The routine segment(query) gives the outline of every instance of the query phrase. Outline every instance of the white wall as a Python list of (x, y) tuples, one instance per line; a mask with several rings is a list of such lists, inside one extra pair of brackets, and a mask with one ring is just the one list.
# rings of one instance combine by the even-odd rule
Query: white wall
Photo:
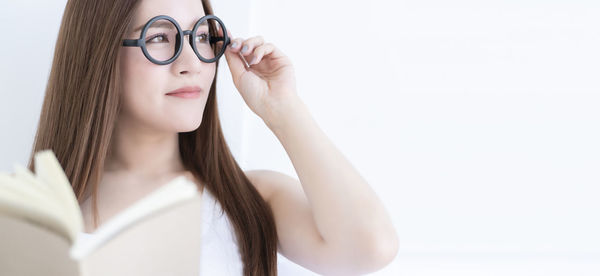
[[(261, 35), (291, 57), (296, 67), (299, 92), (321, 127), (370, 183), (388, 207), (401, 239), (400, 253), (392, 264), (374, 275), (594, 275), (600, 274), (599, 202), (600, 164), (600, 52), (600, 4), (596, 1), (439, 1), (289, 1), (283, 0), (213, 1), (214, 9), (236, 36)], [(25, 162), (34, 134), (57, 31), (65, 1), (30, 3), (0, 3), (0, 26), (3, 36), (0, 52), (0, 82), (4, 85), (0, 94), (0, 170), (12, 169), (13, 161)], [(226, 135), (238, 160), (245, 169), (261, 168), (277, 170), (296, 176), (292, 165), (281, 146), (258, 117), (249, 110), (233, 86), (223, 57), (219, 83), (219, 103)], [(7, 37), (30, 41), (23, 31), (41, 27), (30, 21), (36, 17), (44, 19), (36, 53), (26, 44), (5, 43)], [(282, 275), (311, 275), (307, 271), (290, 263), (281, 256)]]
[(66, 1), (0, 1), (0, 32), (2, 36), (0, 42), (0, 98), (0, 171), (13, 170), (13, 163), (27, 164), (36, 129), (53, 55), (54, 48), (63, 11)]
[[(600, 162), (600, 60), (599, 1), (435, 1), (318, 1), (254, 0), (251, 33), (262, 35), (277, 45), (293, 59), (297, 69), (300, 93), (325, 131), (370, 183), (388, 206), (401, 239), (400, 253), (394, 263), (377, 273), (381, 275), (596, 275), (600, 272), (599, 204)], [(293, 167), (275, 138), (256, 116), (250, 116), (245, 160), (251, 168), (269, 167), (294, 174)]]

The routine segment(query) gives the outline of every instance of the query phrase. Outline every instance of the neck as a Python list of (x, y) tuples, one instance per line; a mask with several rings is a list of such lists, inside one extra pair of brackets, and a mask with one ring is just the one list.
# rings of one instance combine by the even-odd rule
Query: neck
[(139, 123), (130, 123), (125, 120), (119, 120), (115, 126), (115, 130), (111, 140), (111, 145), (105, 162), (104, 172), (125, 172), (142, 176), (158, 176), (178, 172), (185, 171), (179, 151), (178, 132), (159, 132), (141, 127)]

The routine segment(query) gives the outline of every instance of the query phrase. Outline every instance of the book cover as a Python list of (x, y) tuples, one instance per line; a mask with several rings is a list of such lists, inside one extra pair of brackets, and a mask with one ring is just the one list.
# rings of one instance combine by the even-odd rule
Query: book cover
[(77, 239), (83, 230), (83, 218), (73, 190), (52, 150), (36, 152), (34, 158), (36, 174), (17, 164), (13, 174), (0, 172), (0, 245), (0, 275), (175, 275), (199, 275), (202, 200), (196, 185), (184, 176), (177, 177), (133, 204), (98, 227), (91, 238), (85, 240)]

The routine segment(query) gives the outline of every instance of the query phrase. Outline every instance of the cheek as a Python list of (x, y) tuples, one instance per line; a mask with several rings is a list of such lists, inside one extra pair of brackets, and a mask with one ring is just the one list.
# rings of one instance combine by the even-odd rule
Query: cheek
[(153, 66), (145, 57), (138, 47), (124, 50), (120, 64), (121, 80), (121, 85), (122, 89), (120, 97), (123, 105), (123, 112), (132, 114), (136, 117), (146, 117), (153, 112), (150, 110), (160, 104), (157, 93), (161, 88), (162, 78), (164, 78), (165, 73), (161, 71), (163, 68), (157, 66)]
[(123, 53), (120, 65), (122, 80), (122, 86), (124, 89), (123, 93), (127, 95), (134, 93), (140, 93), (146, 91), (148, 87), (156, 87), (151, 83), (157, 83), (160, 79), (160, 77), (165, 73), (161, 73), (162, 68), (155, 66), (147, 60), (139, 48), (131, 48), (123, 51)]

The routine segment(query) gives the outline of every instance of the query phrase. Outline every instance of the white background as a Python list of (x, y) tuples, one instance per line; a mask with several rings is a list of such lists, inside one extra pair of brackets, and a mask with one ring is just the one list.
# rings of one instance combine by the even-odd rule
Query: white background
[[(368, 181), (387, 206), (400, 237), (401, 247), (396, 261), (373, 275), (600, 275), (600, 202), (600, 44), (600, 1), (551, 1), (523, 0), (499, 1), (435, 0), (413, 1), (368, 1), (212, 0), (215, 11), (235, 36), (247, 37), (260, 35), (284, 51), (295, 64), (300, 95), (323, 130)], [(64, 1), (0, 2), (0, 60), (0, 170), (11, 170), (14, 162), (25, 164), (31, 148), (64, 5)], [(227, 138), (237, 159), (244, 169), (272, 169), (298, 177), (282, 146), (259, 118), (248, 109), (235, 89), (223, 57), (219, 78), (219, 106)], [(312, 275), (280, 256), (281, 275)]]

